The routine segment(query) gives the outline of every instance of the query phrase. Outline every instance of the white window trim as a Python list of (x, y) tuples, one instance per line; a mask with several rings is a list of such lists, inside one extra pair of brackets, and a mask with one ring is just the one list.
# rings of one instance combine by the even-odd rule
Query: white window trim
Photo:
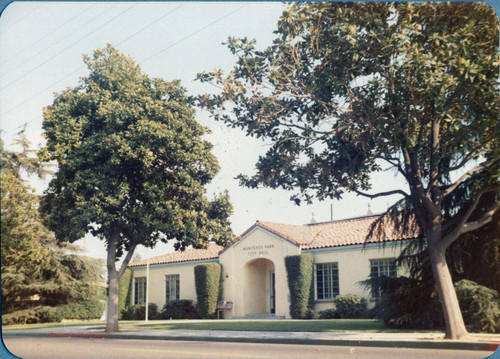
[[(180, 299), (180, 275), (178, 274), (167, 274), (169, 275), (165, 275), (165, 293), (164, 291), (165, 297), (165, 303), (167, 304), (173, 301)], [(169, 296), (172, 297), (170, 291), (170, 287), (168, 288), (167, 287), (168, 279), (169, 278), (174, 278), (176, 279), (174, 280), (179, 282), (178, 288), (177, 286), (177, 282), (174, 283), (175, 289), (175, 299), (168, 301), (167, 300), (167, 289), (168, 289), (169, 291)]]
[[(394, 265), (394, 277), (388, 277), (391, 278), (397, 278), (398, 274), (397, 272), (397, 268), (395, 265), (396, 258), (394, 257), (385, 257), (383, 258), (373, 258), (369, 259), (370, 269), (370, 270), (369, 278), (371, 278), (372, 270), (372, 262), (375, 261), (382, 261), (386, 262), (390, 261), (389, 265)], [(375, 301), (379, 300), (382, 296), (374, 297), (373, 294), (373, 289), (371, 289), (370, 292), (370, 301)], [(380, 267), (381, 266), (377, 265), (378, 271), (378, 276), (376, 277), (380, 277)], [(384, 265), (386, 264), (385, 262)]]
[[(317, 302), (331, 302), (337, 295), (335, 295), (331, 298), (322, 299), (318, 299), (318, 294), (317, 289), (318, 285), (317, 276), (317, 267), (318, 265), (331, 264), (336, 264), (337, 266), (337, 271), (338, 291), (338, 295), (341, 295), (340, 294), (340, 272), (338, 262), (326, 262), (322, 263), (314, 263), (314, 301)], [(333, 292), (333, 288), (332, 286), (332, 290)]]
[[(145, 304), (145, 299), (143, 303), (138, 303), (139, 295), (141, 293), (137, 293), (137, 291), (141, 285), (143, 281), (146, 283), (146, 286), (142, 289), (144, 289), (144, 293), (143, 295), (145, 298), (145, 292), (147, 284), (147, 279), (146, 277), (135, 277), (134, 280), (134, 289), (133, 287), (134, 293), (133, 300), (134, 304), (132, 305), (140, 305)], [(138, 286), (137, 283), (140, 281), (141, 282)]]

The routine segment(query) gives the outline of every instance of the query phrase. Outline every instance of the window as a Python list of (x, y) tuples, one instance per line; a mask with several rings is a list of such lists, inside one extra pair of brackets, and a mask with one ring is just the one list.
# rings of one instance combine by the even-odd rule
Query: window
[(337, 263), (324, 263), (315, 265), (316, 293), (316, 300), (330, 300), (339, 294), (338, 266)]
[(137, 305), (144, 304), (146, 301), (146, 283), (147, 285), (146, 277), (137, 277), (139, 278), (134, 278), (134, 304)]
[(168, 275), (164, 278), (166, 278), (166, 303), (168, 303), (175, 300), (179, 300), (179, 275)]
[[(395, 258), (385, 258), (383, 259), (374, 259), (370, 260), (370, 278), (380, 278), (382, 277), (395, 278), (397, 275), (395, 263)], [(383, 293), (383, 289), (379, 283), (375, 283), (372, 287), (372, 298), (377, 299), (382, 297)]]

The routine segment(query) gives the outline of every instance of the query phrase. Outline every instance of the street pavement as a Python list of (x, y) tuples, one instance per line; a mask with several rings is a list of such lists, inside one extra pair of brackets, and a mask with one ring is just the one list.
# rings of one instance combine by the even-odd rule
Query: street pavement
[[(443, 340), (444, 334), (440, 333), (405, 333), (397, 332), (393, 333), (359, 332), (285, 332), (263, 331), (243, 331), (164, 329), (143, 329), (129, 328), (127, 324), (121, 324), (119, 333), (105, 334), (103, 325), (64, 326), (49, 328), (21, 329), (2, 329), (3, 338), (20, 336), (39, 337), (66, 337), (151, 340), (200, 341), (225, 342), (260, 343), (318, 345), (327, 345), (369, 347), (387, 347), (465, 350), (478, 350), (494, 352), (500, 345), (500, 334), (471, 334), (467, 340)], [(161, 324), (155, 320), (154, 324)], [(132, 324), (138, 326), (137, 322)], [(166, 321), (170, 323), (175, 321)]]
[(492, 354), (488, 351), (468, 350), (427, 349), (344, 346), (274, 344), (196, 341), (113, 339), (38, 337), (26, 337), (19, 336), (4, 338), (4, 343), (10, 352), (25, 359), (164, 359), (170, 358), (175, 359), (187, 358), (192, 359), (403, 359), (482, 359)]

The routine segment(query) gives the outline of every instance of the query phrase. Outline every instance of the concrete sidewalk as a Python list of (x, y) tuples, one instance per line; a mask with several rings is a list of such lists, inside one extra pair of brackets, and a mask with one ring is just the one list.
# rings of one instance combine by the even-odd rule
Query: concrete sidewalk
[(436, 333), (401, 333), (351, 332), (285, 332), (263, 331), (237, 331), (166, 329), (127, 329), (127, 324), (120, 324), (120, 333), (105, 334), (102, 325), (74, 326), (28, 329), (2, 329), (3, 337), (20, 336), (65, 337), (131, 339), (203, 341), (293, 344), (320, 345), (386, 347), (415, 348), (495, 351), (500, 345), (500, 335), (492, 334), (471, 334), (469, 339), (465, 341), (452, 341), (443, 339), (444, 334)]

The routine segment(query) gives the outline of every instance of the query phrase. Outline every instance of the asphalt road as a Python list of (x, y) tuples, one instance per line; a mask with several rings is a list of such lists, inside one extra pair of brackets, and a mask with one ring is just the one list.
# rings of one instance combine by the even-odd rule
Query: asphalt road
[(21, 337), (4, 337), (4, 344), (12, 353), (22, 358), (116, 358), (124, 359), (129, 358), (219, 358), (226, 359), (233, 358), (278, 359), (282, 358), (286, 359), (301, 358), (309, 359), (332, 358), (378, 358), (382, 359), (401, 358), (484, 358), (493, 352), (422, 349), (352, 347), (297, 345), (269, 344), (235, 343), (146, 340), (103, 339), (63, 338)]

